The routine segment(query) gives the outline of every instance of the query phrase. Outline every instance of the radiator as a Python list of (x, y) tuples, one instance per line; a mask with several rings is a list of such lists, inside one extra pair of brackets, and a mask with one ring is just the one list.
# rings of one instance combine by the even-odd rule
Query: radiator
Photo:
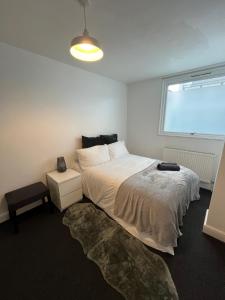
[(163, 153), (163, 160), (170, 162), (175, 162), (188, 168), (192, 170), (197, 174), (199, 175), (201, 181), (207, 183), (211, 183), (213, 178), (213, 174), (215, 159), (215, 154), (190, 151), (178, 149), (168, 148), (164, 148)]

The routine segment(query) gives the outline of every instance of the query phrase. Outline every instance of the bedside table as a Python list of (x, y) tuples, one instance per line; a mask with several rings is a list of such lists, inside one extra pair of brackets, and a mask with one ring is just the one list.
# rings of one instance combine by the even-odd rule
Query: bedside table
[(61, 173), (57, 171), (55, 171), (47, 173), (47, 178), (48, 186), (49, 188), (52, 201), (60, 211), (62, 211), (66, 208), (82, 199), (82, 195), (81, 174), (76, 171), (71, 169), (67, 169), (66, 171)]

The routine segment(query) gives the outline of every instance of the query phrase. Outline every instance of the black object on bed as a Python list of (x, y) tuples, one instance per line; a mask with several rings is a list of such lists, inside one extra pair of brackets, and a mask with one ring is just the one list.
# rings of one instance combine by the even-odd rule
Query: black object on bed
[(116, 134), (112, 134), (110, 135), (102, 135), (95, 137), (90, 137), (82, 136), (82, 148), (87, 148), (92, 147), (98, 145), (110, 144), (118, 141), (118, 135)]
[(163, 162), (157, 165), (157, 169), (161, 171), (180, 171), (180, 166), (176, 164), (178, 163), (171, 163)]

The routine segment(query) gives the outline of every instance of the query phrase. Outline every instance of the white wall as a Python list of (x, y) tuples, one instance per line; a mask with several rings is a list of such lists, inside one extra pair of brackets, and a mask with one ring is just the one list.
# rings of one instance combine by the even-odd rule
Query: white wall
[(0, 217), (7, 218), (6, 204), (4, 198), (5, 193), (16, 188), (41, 180), (45, 180), (45, 173), (50, 170), (55, 169), (56, 157), (65, 156), (68, 166), (72, 160), (76, 148), (80, 146), (80, 135), (97, 135), (101, 133), (118, 133), (121, 139), (126, 139), (126, 85), (106, 78), (32, 53), (0, 43)]
[(225, 173), (225, 146), (224, 148), (220, 163), (213, 193), (209, 209), (206, 215), (206, 217), (203, 229), (204, 232), (224, 242), (225, 242), (225, 195), (224, 191)]
[(128, 85), (128, 109), (127, 142), (130, 151), (134, 153), (149, 156), (155, 158), (162, 159), (162, 151), (165, 146), (195, 151), (215, 153), (218, 157), (215, 165), (214, 176), (215, 176), (219, 160), (223, 147), (223, 141), (210, 140), (204, 139), (188, 138), (165, 136), (158, 135), (162, 86), (162, 79), (151, 79), (153, 80), (148, 80), (131, 84)]

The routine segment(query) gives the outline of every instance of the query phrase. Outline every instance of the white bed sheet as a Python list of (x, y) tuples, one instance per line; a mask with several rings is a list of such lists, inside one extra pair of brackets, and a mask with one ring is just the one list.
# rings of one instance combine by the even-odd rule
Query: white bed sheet
[(121, 184), (129, 177), (145, 169), (155, 162), (156, 160), (145, 157), (134, 155), (128, 154), (122, 157), (88, 169), (82, 172), (82, 186), (84, 195), (91, 200), (97, 205), (102, 208), (105, 212), (119, 223), (123, 227), (130, 233), (147, 245), (154, 248), (164, 252), (167, 252), (173, 255), (174, 251), (172, 247), (164, 247), (153, 240), (148, 234), (139, 232), (136, 227), (125, 222), (121, 219), (116, 217), (114, 214), (114, 205), (116, 197), (117, 192)]

